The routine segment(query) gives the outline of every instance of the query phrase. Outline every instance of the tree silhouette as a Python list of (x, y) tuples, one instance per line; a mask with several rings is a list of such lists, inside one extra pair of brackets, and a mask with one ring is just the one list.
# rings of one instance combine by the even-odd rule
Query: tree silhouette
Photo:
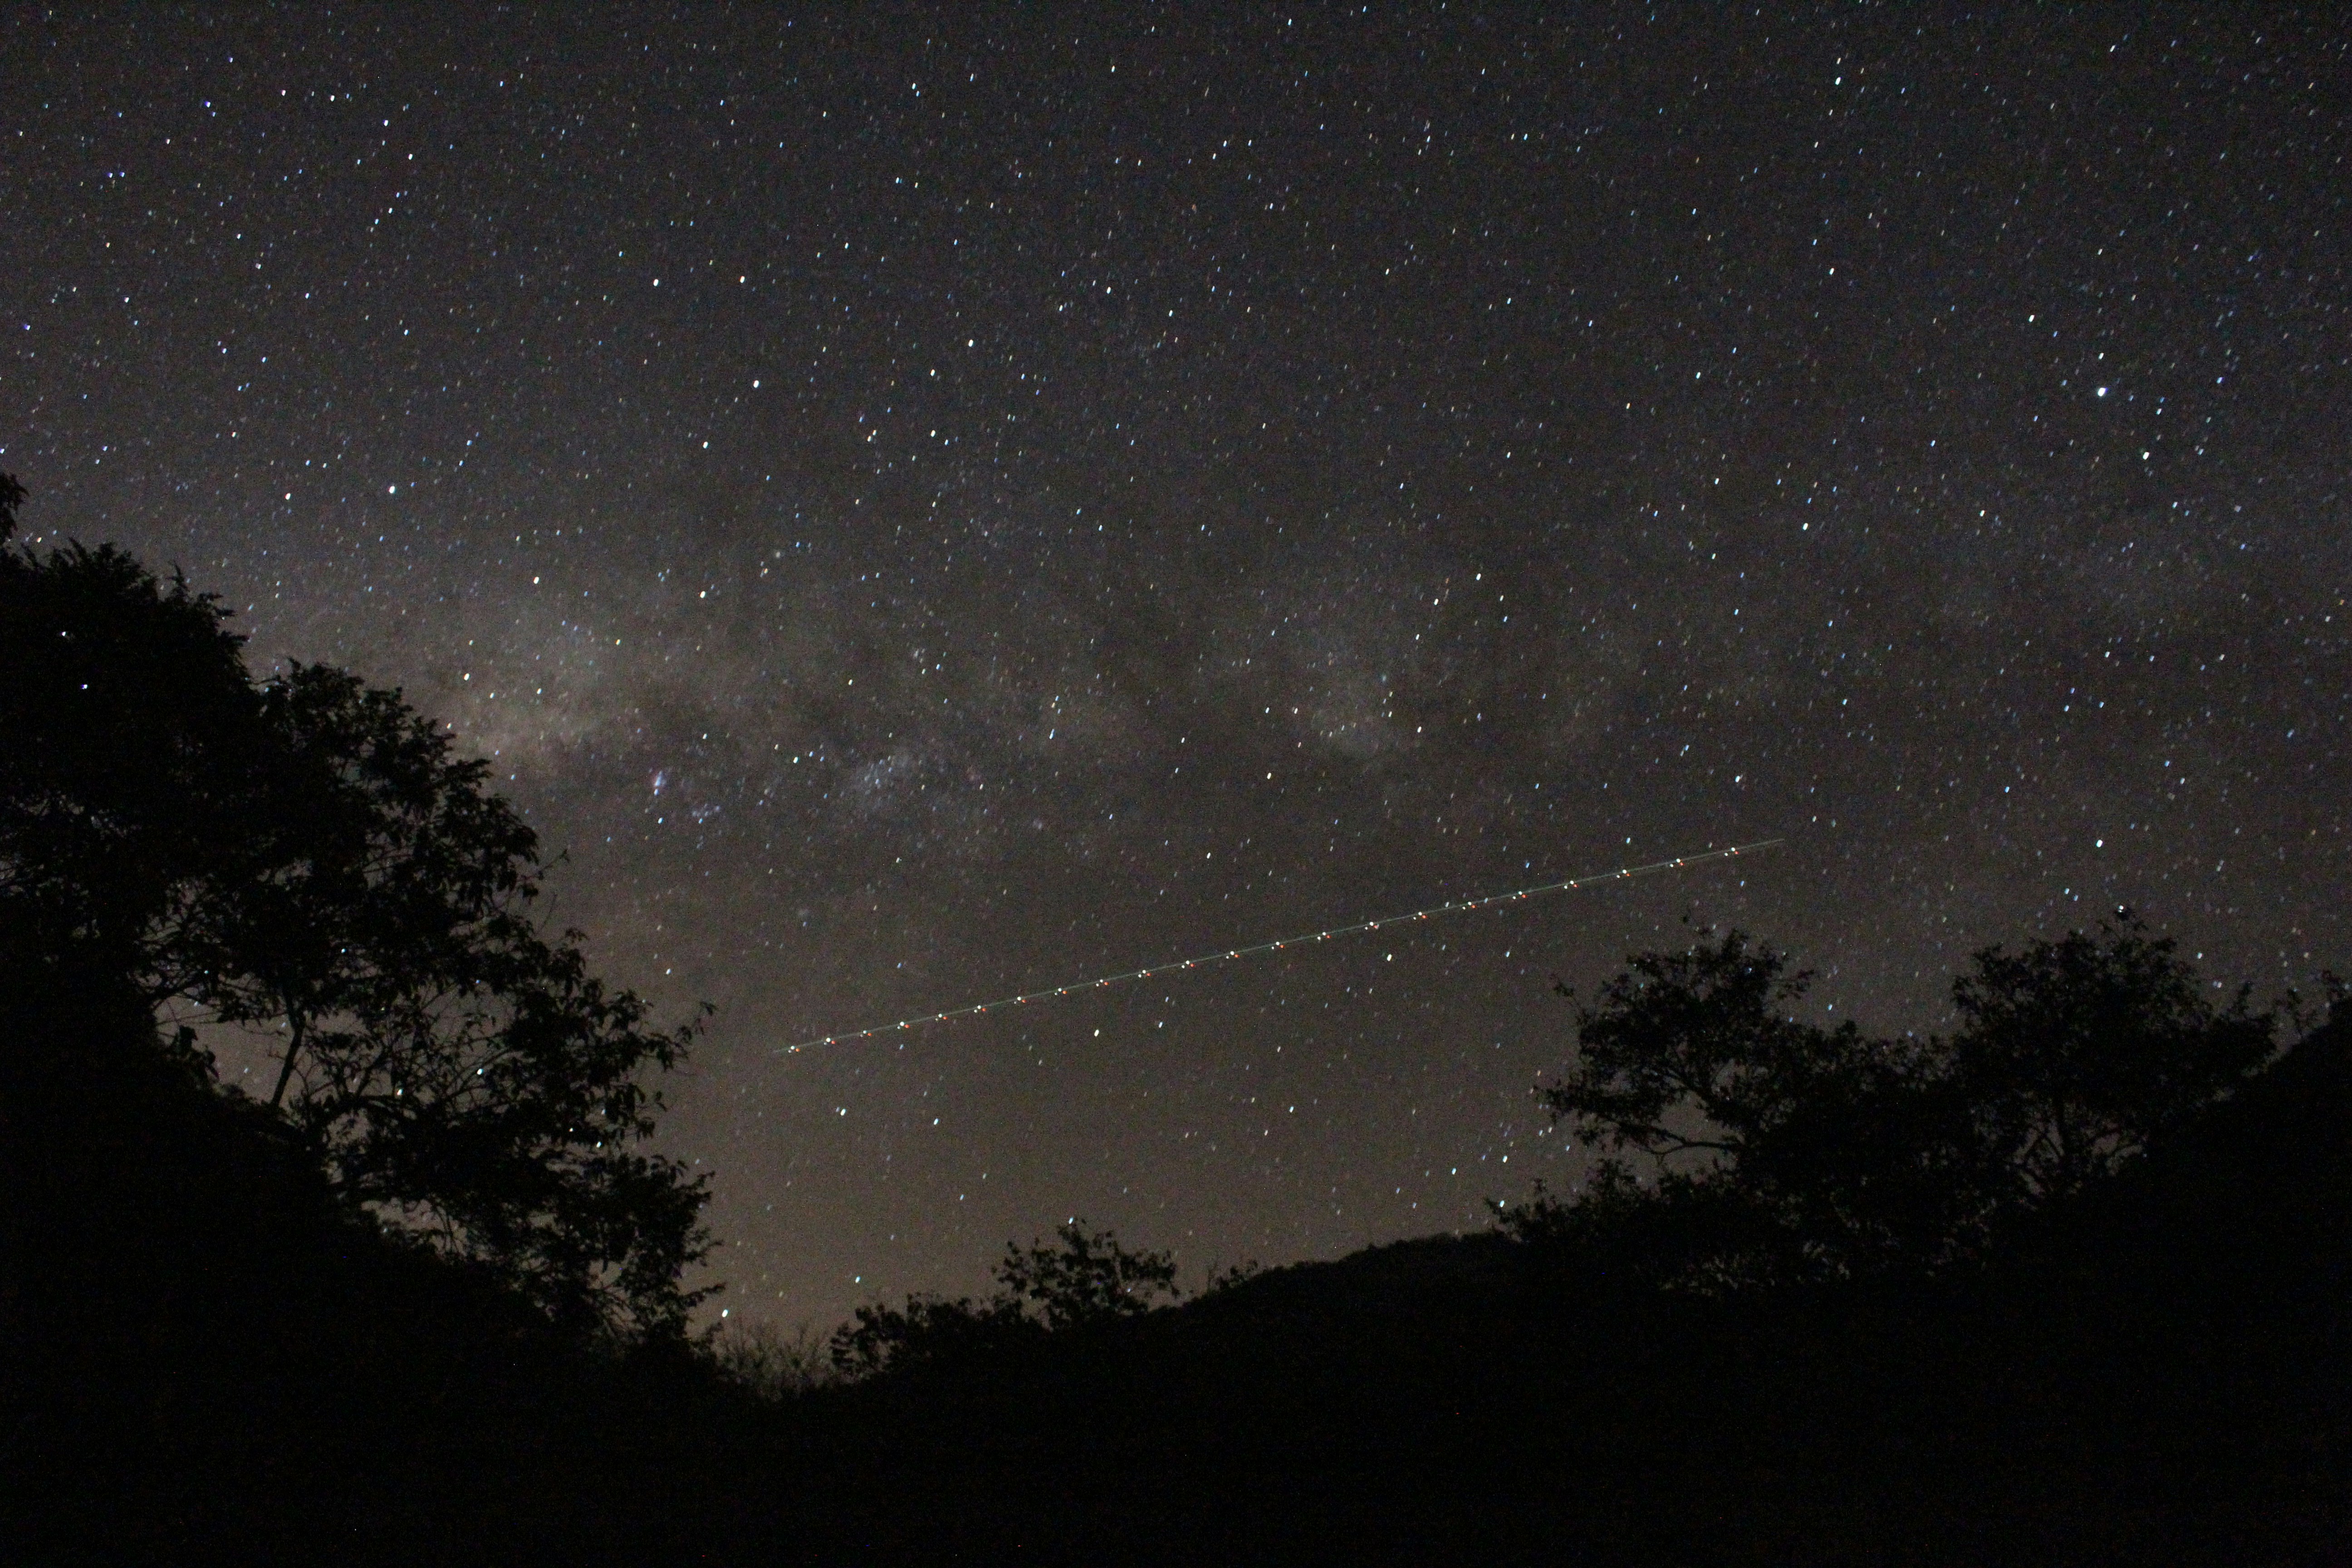
[(2250, 1008), (2251, 986), (2242, 985), (2217, 1010), (2173, 939), (2150, 937), (2137, 916), (2124, 909), (2094, 937), (2079, 932), (2032, 942), (2014, 955), (1998, 945), (1981, 950), (1952, 992), (1964, 1026), (1949, 1044), (1949, 1070), (1969, 1104), (1979, 1135), (2009, 1178), (2011, 1204), (2045, 1204), (2072, 1195), (2229, 1094), (2275, 1051), (2276, 1015)]
[(1160, 1299), (1177, 1297), (1175, 1261), (1168, 1251), (1131, 1251), (1120, 1246), (1113, 1230), (1090, 1231), (1081, 1220), (1075, 1218), (1055, 1229), (1058, 1246), (1034, 1240), (1026, 1249), (1008, 1242), (1005, 1258), (995, 1267), (1003, 1298), (1021, 1302), (1051, 1330), (1076, 1328), (1145, 1313)]
[(647, 1066), (667, 1069), (684, 1058), (691, 1032), (649, 1030), (642, 1001), (590, 975), (574, 931), (550, 941), (529, 916), (541, 879), (535, 836), (506, 802), (486, 792), (487, 763), (456, 756), (448, 737), (400, 698), (337, 669), (298, 665), (262, 689), (261, 720), (268, 742), (255, 870), (222, 891), (186, 946), (200, 957), (200, 978), (184, 990), (227, 1022), (281, 1024), (286, 1036), (272, 1096), (314, 1140), (341, 1188), (461, 1253), (494, 1260), (558, 1316), (677, 1329), (695, 1298), (676, 1290), (677, 1273), (709, 1249), (698, 1221), (705, 1182), (633, 1147), (651, 1134), (660, 1102), (642, 1081)]
[(1047, 1333), (1089, 1327), (1142, 1314), (1160, 1301), (1178, 1299), (1174, 1257), (1167, 1251), (1131, 1251), (1119, 1245), (1113, 1230), (1094, 1231), (1076, 1217), (1056, 1228), (1056, 1243), (1034, 1240), (1027, 1248), (1008, 1241), (1005, 1257), (993, 1268), (999, 1289), (985, 1300), (909, 1294), (903, 1309), (877, 1304), (856, 1308), (852, 1322), (836, 1331), (832, 1342), (833, 1362), (847, 1376), (861, 1377), (911, 1364), (946, 1361)]
[(251, 826), (255, 871), (228, 887), (188, 944), (201, 960), (203, 998), (227, 1022), (282, 1021), (288, 1037), (269, 1101), (280, 1103), (291, 1084), (348, 1077), (357, 1042), (316, 1032), (327, 1019), (382, 1016), (426, 988), (462, 989), (532, 961), (533, 929), (523, 912), (537, 890), (534, 836), (506, 802), (486, 793), (487, 764), (454, 756), (448, 738), (392, 692), (371, 689), (341, 670), (298, 664), (263, 687), (260, 720), (267, 740)]
[[(1741, 932), (1705, 933), (1686, 951), (1643, 952), (1576, 1014), (1579, 1054), (1560, 1078), (1537, 1092), (1551, 1114), (1606, 1152), (1580, 1196), (1566, 1200), (1539, 1188), (1531, 1203), (1497, 1210), (1505, 1228), (1523, 1237), (1570, 1241), (1657, 1279), (1716, 1287), (1769, 1279), (1937, 1268), (1980, 1254), (1997, 1226), (2069, 1198), (2226, 1096), (2273, 1055), (2276, 1016), (2252, 1010), (2242, 988), (2224, 1010), (2211, 1006), (2169, 939), (2154, 939), (2126, 910), (2095, 934), (1980, 951), (1953, 988), (1963, 1027), (1951, 1037), (1872, 1038), (1850, 1022), (1830, 1028), (1792, 1016), (1811, 978)], [(1647, 1156), (1646, 1173), (1624, 1157)]]
[(341, 1194), (441, 1249), (489, 1263), (559, 1320), (675, 1335), (696, 1299), (678, 1279), (711, 1245), (698, 1220), (708, 1181), (642, 1149), (661, 1104), (644, 1077), (681, 1060), (692, 1031), (649, 1028), (646, 1005), (590, 974), (575, 932), (549, 935), (530, 916), (544, 868), (532, 831), (487, 787), (488, 772), (402, 699), (338, 669), (299, 665), (257, 687), (216, 601), (156, 577), (114, 547), (38, 552), (19, 544), (0, 549), (0, 932), (18, 962), (135, 987), (152, 1007), (184, 1003), (220, 1021), (283, 1031), (271, 1100), (300, 1131)]
[(773, 1403), (810, 1393), (834, 1382), (838, 1373), (830, 1354), (829, 1336), (805, 1321), (788, 1331), (775, 1324), (733, 1320), (720, 1323), (703, 1342), (711, 1363), (728, 1382), (757, 1398)]
[[(1942, 1257), (1961, 1240), (1975, 1196), (1953, 1098), (1943, 1089), (1932, 1050), (1916, 1043), (1870, 1039), (1850, 1022), (1831, 1029), (1790, 1016), (1812, 976), (1790, 970), (1786, 956), (1735, 930), (1677, 952), (1643, 952), (1577, 1013), (1579, 1056), (1559, 1080), (1538, 1090), (1549, 1111), (1609, 1152), (1577, 1216), (1545, 1198), (1506, 1215), (1515, 1230), (1623, 1227), (1636, 1213), (1652, 1233), (1646, 1249), (1727, 1280), (1760, 1272), (1846, 1272)], [(1622, 1156), (1627, 1150), (1651, 1157), (1654, 1184), (1644, 1188)]]
[(1035, 1336), (1043, 1330), (1013, 1302), (997, 1298), (979, 1301), (971, 1297), (946, 1298), (934, 1293), (910, 1293), (901, 1308), (877, 1303), (855, 1308), (852, 1321), (835, 1331), (828, 1348), (833, 1363), (842, 1375), (854, 1380), (919, 1365), (946, 1363), (1002, 1349), (1009, 1343)]
[(43, 556), (17, 546), (0, 551), (0, 896), (20, 954), (133, 981), (152, 997), (173, 994), (201, 978), (185, 938), (206, 920), (227, 862), (242, 857), (249, 834), (252, 768), (264, 748), (259, 697), (245, 678), (238, 639), (225, 631), (220, 606), (175, 579), (167, 588), (124, 552), (69, 545)]

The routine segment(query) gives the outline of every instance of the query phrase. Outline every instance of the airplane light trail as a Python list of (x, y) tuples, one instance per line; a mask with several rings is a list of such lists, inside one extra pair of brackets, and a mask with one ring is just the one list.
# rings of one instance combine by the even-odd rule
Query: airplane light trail
[(1763, 850), (1785, 841), (1773, 838), (1470, 900), (1445, 903), (1415, 911), (1218, 952), (976, 1004), (838, 1035), (823, 1037), (776, 1048), (773, 1054), (797, 1054), (811, 1047), (848, 1043), (910, 1030), (920, 1026), (1174, 973), (1446, 915), (1465, 912), (1611, 881), (1617, 881)]

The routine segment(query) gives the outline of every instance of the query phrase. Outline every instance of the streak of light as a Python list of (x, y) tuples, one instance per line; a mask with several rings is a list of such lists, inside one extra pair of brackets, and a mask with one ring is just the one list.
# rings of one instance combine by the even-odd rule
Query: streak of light
[(1760, 851), (1785, 842), (1771, 838), (1468, 900), (1444, 903), (1417, 910), (1211, 952), (1195, 957), (1121, 972), (776, 1047), (774, 1054), (794, 1054), (821, 1046), (842, 1045), (1013, 1007), (1018, 1007), (1137, 981), (1178, 973), (1447, 915), (1461, 913), (1690, 867)]

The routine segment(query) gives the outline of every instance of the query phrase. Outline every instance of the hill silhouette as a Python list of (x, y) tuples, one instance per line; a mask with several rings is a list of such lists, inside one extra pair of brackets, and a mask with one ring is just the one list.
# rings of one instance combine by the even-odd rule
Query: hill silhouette
[(2015, 1241), (1988, 1269), (1945, 1280), (1811, 1285), (1713, 1299), (1662, 1292), (1494, 1234), (1396, 1243), (1331, 1263), (1294, 1265), (1146, 1319), (843, 1391), (798, 1414), (827, 1435), (791, 1468), (831, 1547), (851, 1560), (1357, 1562), (2323, 1562), (2337, 1552), (2352, 1482), (2347, 1270), (2352, 1258), (2352, 1032), (2342, 1021), (2315, 1031), (2238, 1098)]

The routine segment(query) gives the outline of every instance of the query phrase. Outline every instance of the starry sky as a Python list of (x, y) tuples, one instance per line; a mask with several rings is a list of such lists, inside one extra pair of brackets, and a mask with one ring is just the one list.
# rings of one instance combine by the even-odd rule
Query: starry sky
[[(1937, 1027), (1951, 971), (1978, 945), (2058, 932), (2128, 902), (2222, 975), (2274, 991), (2352, 962), (2346, 901), (2352, 430), (2347, 351), (2347, 35), (2276, 8), (1858, 9), (1213, 8), (317, 9), (0, 20), (0, 464), (26, 483), (33, 536), (120, 540), (234, 604), (255, 659), (345, 663), (450, 723), (562, 857), (549, 900), (607, 972), (678, 1016), (702, 997), (719, 1009), (672, 1103), (664, 1146), (709, 1170), (732, 1312), (822, 1325), (886, 1293), (977, 1289), (999, 1248), (1078, 1214), (1202, 1269), (1486, 1224), (1485, 1202), (1580, 1169), (1528, 1092), (1571, 1045), (1554, 976), (1589, 984), (1692, 921), (1742, 924), (1821, 971), (1811, 1005), (1887, 1029)], [(1769, 853), (862, 1044), (780, 1056), (789, 1042), (1249, 942), (1774, 835)]]

